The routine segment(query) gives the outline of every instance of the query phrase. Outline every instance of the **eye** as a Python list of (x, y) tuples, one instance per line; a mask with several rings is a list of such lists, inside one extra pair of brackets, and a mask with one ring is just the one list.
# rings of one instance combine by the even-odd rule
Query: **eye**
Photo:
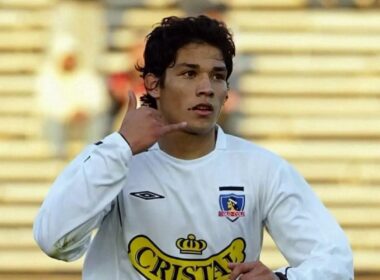
[(192, 70), (188, 71), (187, 71), (182, 74), (184, 77), (189, 78), (194, 78), (196, 76), (196, 72)]
[(226, 75), (223, 73), (214, 73), (212, 76), (213, 79), (216, 80), (221, 80), (225, 81), (226, 79)]

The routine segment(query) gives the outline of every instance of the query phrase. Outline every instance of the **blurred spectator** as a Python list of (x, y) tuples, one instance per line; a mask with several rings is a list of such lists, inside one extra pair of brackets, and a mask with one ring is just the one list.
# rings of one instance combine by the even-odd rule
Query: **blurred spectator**
[(53, 43), (44, 66), (41, 69), (37, 77), (36, 83), (37, 111), (43, 117), (44, 123), (44, 132), (46, 137), (50, 140), (53, 145), (54, 154), (59, 157), (65, 157), (67, 154), (67, 144), (72, 128), (77, 127), (77, 131), (81, 132), (79, 136), (81, 140), (88, 142), (92, 142), (102, 138), (105, 134), (108, 123), (106, 111), (108, 106), (108, 97), (106, 91), (106, 87), (101, 77), (95, 70), (81, 65), (81, 60), (80, 51), (75, 40), (69, 36), (57, 37)]
[(39, 70), (36, 81), (36, 94), (37, 104), (36, 109), (43, 119), (45, 137), (52, 143), (54, 154), (59, 157), (68, 156), (67, 141), (74, 138), (81, 140), (83, 144), (96, 141), (105, 135), (109, 122), (107, 112), (109, 105), (109, 99), (104, 79), (98, 71), (99, 56), (104, 52), (106, 38), (104, 8), (100, 1), (94, 0), (59, 0), (53, 8), (51, 31), (52, 38), (48, 47), (45, 62)]

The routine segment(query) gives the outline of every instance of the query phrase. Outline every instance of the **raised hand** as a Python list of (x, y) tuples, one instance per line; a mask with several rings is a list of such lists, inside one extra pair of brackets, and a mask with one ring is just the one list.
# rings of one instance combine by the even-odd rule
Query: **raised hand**
[(154, 144), (162, 136), (168, 133), (182, 129), (188, 125), (184, 122), (173, 124), (167, 124), (163, 119), (161, 114), (158, 110), (143, 106), (137, 109), (137, 102), (135, 94), (131, 90), (128, 94), (127, 103), (127, 111), (118, 133), (122, 134), (129, 144), (133, 154), (137, 154), (145, 150)]
[(259, 261), (256, 262), (238, 263), (231, 263), (230, 262), (229, 267), (232, 271), (230, 275), (230, 280), (237, 280), (235, 279), (244, 280), (278, 280), (279, 278), (267, 267), (262, 263)]

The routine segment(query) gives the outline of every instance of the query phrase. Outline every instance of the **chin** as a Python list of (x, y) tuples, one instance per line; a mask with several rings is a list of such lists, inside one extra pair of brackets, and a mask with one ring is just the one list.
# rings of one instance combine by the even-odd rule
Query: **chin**
[(184, 128), (184, 131), (190, 134), (197, 135), (205, 135), (211, 133), (215, 130), (216, 126), (216, 123), (213, 123), (215, 124), (205, 126), (195, 125), (188, 124), (188, 126)]

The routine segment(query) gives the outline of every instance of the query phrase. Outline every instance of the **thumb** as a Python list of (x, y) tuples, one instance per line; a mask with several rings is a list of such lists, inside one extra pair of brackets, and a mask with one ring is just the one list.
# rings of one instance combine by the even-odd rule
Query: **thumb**
[(127, 107), (127, 112), (134, 110), (137, 108), (137, 100), (135, 94), (134, 95), (133, 91), (128, 91), (128, 97), (126, 101)]
[(232, 270), (240, 264), (237, 263), (228, 263), (228, 268)]

